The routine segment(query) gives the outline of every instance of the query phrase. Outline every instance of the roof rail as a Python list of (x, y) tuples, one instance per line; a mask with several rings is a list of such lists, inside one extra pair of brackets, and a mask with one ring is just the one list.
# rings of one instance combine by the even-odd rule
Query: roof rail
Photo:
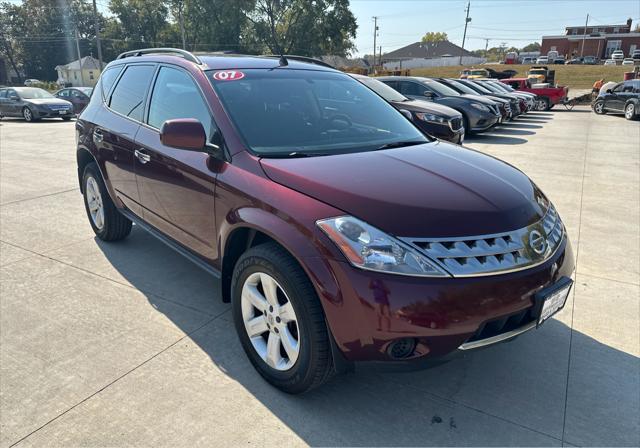
[(335, 69), (335, 67), (319, 59), (304, 56), (290, 55), (266, 55), (262, 57), (275, 58), (279, 58), (283, 57), (287, 59), (299, 61), (317, 65), (329, 68)]
[(183, 57), (184, 59), (197, 64), (202, 64), (201, 60), (197, 57), (191, 53), (185, 50), (173, 48), (147, 48), (145, 49), (141, 49), (124, 52), (119, 55), (116, 59), (123, 59), (123, 58), (140, 56), (150, 54), (156, 54), (160, 53), (173, 54)]

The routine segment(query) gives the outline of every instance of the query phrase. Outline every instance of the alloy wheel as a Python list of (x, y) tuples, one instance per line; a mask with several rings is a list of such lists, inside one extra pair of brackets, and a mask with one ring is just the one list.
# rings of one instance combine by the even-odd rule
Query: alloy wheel
[(297, 317), (292, 305), (285, 291), (273, 277), (263, 272), (257, 272), (250, 275), (246, 280), (242, 288), (241, 297), (241, 307), (244, 326), (255, 351), (267, 365), (276, 370), (283, 371), (291, 369), (298, 358), (301, 344)]
[(625, 109), (625, 118), (629, 120), (633, 118), (635, 113), (635, 108), (633, 104), (628, 104), (626, 108)]
[(25, 120), (29, 122), (32, 121), (33, 117), (33, 115), (31, 111), (27, 106), (23, 111), (23, 116)]
[(92, 221), (95, 226), (98, 230), (102, 230), (104, 226), (104, 208), (102, 199), (97, 182), (94, 177), (88, 177), (86, 182), (85, 191), (86, 199)]
[(600, 114), (603, 113), (604, 109), (603, 108), (603, 103), (601, 102), (596, 102), (595, 106), (594, 104), (594, 109), (596, 113)]

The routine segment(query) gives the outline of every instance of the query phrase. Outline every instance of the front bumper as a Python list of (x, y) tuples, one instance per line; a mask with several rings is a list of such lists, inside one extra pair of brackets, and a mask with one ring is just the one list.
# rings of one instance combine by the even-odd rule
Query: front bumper
[(416, 120), (416, 124), (425, 132), (432, 136), (441, 140), (445, 140), (457, 144), (461, 144), (464, 140), (465, 131), (464, 127), (454, 130), (450, 127), (448, 123), (435, 123)]
[[(343, 261), (328, 260), (342, 298), (340, 306), (325, 306), (328, 322), (337, 347), (347, 363), (373, 362), (406, 368), (426, 366), (439, 363), (458, 352), (464, 352), (487, 344), (470, 344), (484, 327), (500, 320), (508, 320), (511, 316), (533, 313), (535, 293), (565, 277), (570, 277), (574, 269), (574, 258), (569, 240), (566, 236), (559, 250), (543, 264), (532, 268), (507, 274), (462, 278), (428, 278), (406, 277), (360, 270)], [(416, 345), (412, 355), (400, 360), (393, 358), (389, 352), (390, 346), (400, 339), (412, 338)], [(497, 343), (518, 336), (517, 332), (488, 342)], [(524, 319), (521, 326), (506, 329), (504, 333), (526, 326), (531, 322)]]
[(470, 119), (470, 126), (472, 132), (480, 132), (485, 131), (491, 128), (496, 125), (499, 121), (501, 116), (487, 113), (488, 114), (478, 115), (475, 120)]
[(43, 109), (37, 108), (39, 109), (34, 109), (34, 114), (36, 118), (51, 118), (72, 117), (76, 115), (71, 107), (71, 109), (59, 111), (60, 110)]

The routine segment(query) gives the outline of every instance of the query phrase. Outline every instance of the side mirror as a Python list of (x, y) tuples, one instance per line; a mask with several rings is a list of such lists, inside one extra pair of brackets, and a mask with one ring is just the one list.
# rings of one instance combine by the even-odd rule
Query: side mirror
[(203, 126), (200, 121), (193, 119), (175, 119), (165, 121), (160, 132), (160, 139), (163, 145), (185, 150), (196, 151), (204, 151), (206, 140), (206, 134)]
[(19, 97), (15, 96), (12, 96), (8, 97), (9, 100), (14, 102), (18, 102), (19, 101)]
[(606, 93), (612, 93), (612, 89), (608, 89), (607, 88)]
[(399, 112), (409, 120), (413, 120), (413, 116), (412, 116), (411, 112), (405, 109), (399, 109)]
[(426, 98), (431, 99), (435, 97), (434, 93), (428, 90), (425, 90), (423, 94)]

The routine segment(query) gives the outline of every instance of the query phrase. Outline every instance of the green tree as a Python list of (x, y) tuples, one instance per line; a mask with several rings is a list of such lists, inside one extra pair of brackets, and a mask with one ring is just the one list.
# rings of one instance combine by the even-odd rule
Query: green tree
[(169, 11), (165, 1), (161, 0), (111, 0), (109, 4), (109, 8), (119, 21), (122, 33), (121, 39), (127, 40), (148, 46), (156, 46), (161, 40), (162, 34), (168, 26), (168, 17)]
[(525, 52), (529, 52), (540, 51), (541, 47), (540, 43), (536, 42), (534, 42), (523, 47), (520, 51)]
[(26, 76), (46, 80), (55, 80), (57, 76), (54, 69), (56, 65), (65, 64), (77, 58), (75, 35), (76, 29), (81, 39), (80, 45), (83, 55), (93, 50), (93, 42), (87, 38), (92, 37), (93, 15), (89, 6), (80, 0), (24, 0), (21, 5), (3, 3), (0, 9), (3, 16), (0, 18), (2, 50), (12, 65), (22, 66)]
[(265, 46), (267, 50), (274, 54), (295, 54), (309, 56), (317, 56), (329, 54), (344, 56), (350, 53), (354, 48), (353, 42), (357, 28), (356, 20), (349, 8), (348, 0), (257, 0), (255, 7), (248, 17), (259, 43)]
[(421, 42), (424, 43), (434, 43), (438, 42), (447, 41), (448, 39), (447, 33), (443, 32), (428, 32), (422, 37)]

